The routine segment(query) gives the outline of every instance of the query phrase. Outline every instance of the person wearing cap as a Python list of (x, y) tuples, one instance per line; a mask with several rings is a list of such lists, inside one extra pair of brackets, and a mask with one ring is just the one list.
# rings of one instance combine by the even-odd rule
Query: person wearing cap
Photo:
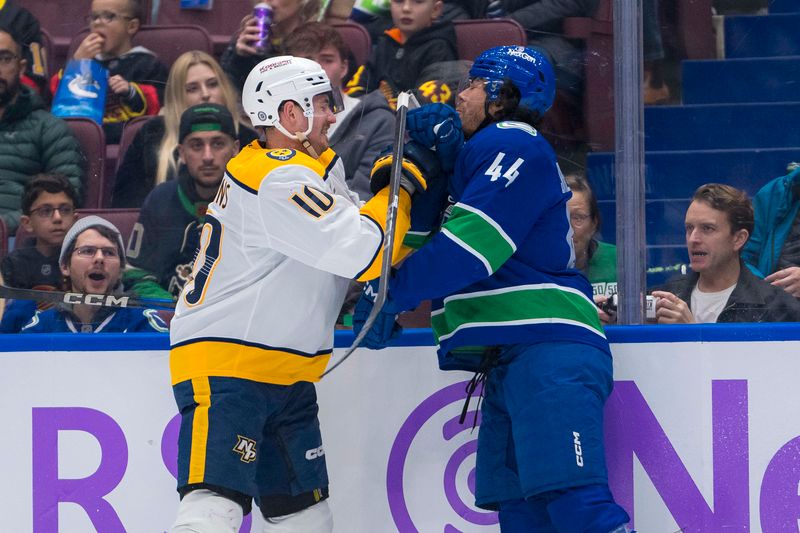
[[(59, 259), (60, 270), (66, 279), (65, 285), (72, 292), (91, 294), (116, 294), (122, 292), (121, 273), (126, 260), (122, 238), (118, 229), (110, 222), (98, 216), (88, 216), (78, 220), (64, 238)], [(167, 326), (153, 309), (107, 307), (95, 305), (62, 303), (49, 310), (37, 312), (20, 333), (51, 333), (55, 332), (92, 333), (148, 332), (167, 332)]]
[(208, 205), (216, 193), (225, 172), (226, 164), (240, 150), (234, 120), (226, 106), (210, 103), (202, 103), (190, 107), (181, 115), (178, 151), (180, 163), (177, 179), (162, 183), (150, 192), (146, 198), (129, 241), (127, 252), (129, 264), (123, 275), (126, 286), (139, 297), (154, 298), (176, 298), (189, 277)]

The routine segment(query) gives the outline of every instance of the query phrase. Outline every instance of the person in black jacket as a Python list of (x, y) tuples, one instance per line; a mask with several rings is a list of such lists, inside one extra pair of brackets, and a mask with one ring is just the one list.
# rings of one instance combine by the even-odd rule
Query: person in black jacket
[(228, 162), (240, 149), (236, 138), (235, 121), (226, 106), (212, 103), (201, 103), (188, 108), (181, 116), (178, 148), (181, 164), (176, 178), (158, 185), (147, 196), (129, 241), (127, 251), (129, 265), (122, 276), (126, 286), (140, 297), (170, 299), (178, 295), (190, 276), (196, 252), (200, 244), (200, 233), (205, 221), (206, 208), (217, 192)]
[(706, 184), (697, 189), (685, 217), (686, 240), (692, 272), (671, 281), (651, 293), (656, 299), (656, 319), (659, 324), (726, 322), (775, 322), (800, 321), (800, 303), (789, 294), (753, 275), (741, 259), (741, 251), (753, 230), (754, 216), (752, 205), (745, 192), (723, 184)]
[(455, 30), (451, 21), (443, 21), (435, 22), (441, 15), (443, 4), (441, 0), (399, 0), (391, 2), (391, 11), (394, 27), (388, 30), (379, 38), (367, 64), (355, 74), (348, 84), (347, 93), (354, 95), (379, 89), (394, 108), (397, 94), (403, 91), (418, 89), (426, 80), (419, 75), (431, 64), (458, 60)]

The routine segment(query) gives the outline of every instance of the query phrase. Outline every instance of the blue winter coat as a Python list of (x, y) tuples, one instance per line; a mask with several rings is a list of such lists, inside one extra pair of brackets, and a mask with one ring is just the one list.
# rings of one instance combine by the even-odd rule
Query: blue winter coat
[(752, 200), (755, 213), (755, 224), (753, 233), (744, 248), (742, 256), (744, 260), (752, 270), (762, 278), (776, 271), (781, 251), (789, 234), (800, 207), (800, 200), (795, 194), (795, 188), (800, 186), (800, 166), (788, 174), (771, 181), (761, 188)]

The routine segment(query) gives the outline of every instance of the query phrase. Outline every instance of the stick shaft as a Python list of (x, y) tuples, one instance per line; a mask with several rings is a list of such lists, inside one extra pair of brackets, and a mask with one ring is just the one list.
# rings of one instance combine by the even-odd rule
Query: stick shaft
[(362, 329), (356, 337), (352, 345), (347, 349), (342, 358), (325, 371), (321, 377), (326, 376), (345, 361), (360, 344), (372, 326), (385, 302), (388, 291), (388, 286), (392, 262), (399, 197), (406, 122), (406, 115), (410, 100), (414, 96), (409, 92), (403, 92), (398, 95), (391, 169), (389, 187), (389, 199), (383, 244), (382, 262), (377, 297)]
[(16, 288), (0, 285), (0, 298), (9, 299), (32, 300), (51, 303), (81, 304), (98, 306), (115, 307), (150, 308), (175, 309), (175, 303), (169, 300), (151, 299), (142, 299), (126, 295), (100, 294), (88, 294), (72, 292), (48, 291)]

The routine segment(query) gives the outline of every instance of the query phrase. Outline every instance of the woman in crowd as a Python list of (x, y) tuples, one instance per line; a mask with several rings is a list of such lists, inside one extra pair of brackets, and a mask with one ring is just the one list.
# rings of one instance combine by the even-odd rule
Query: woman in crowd
[[(218, 63), (212, 56), (200, 51), (190, 51), (180, 55), (171, 68), (166, 87), (164, 104), (159, 115), (147, 121), (138, 132), (125, 154), (116, 176), (111, 207), (141, 207), (147, 194), (158, 184), (173, 178), (177, 174), (178, 162), (177, 150), (180, 116), (188, 107), (205, 102), (220, 104), (228, 108), (234, 117), (239, 116), (236, 92)], [(237, 123), (237, 132), (240, 146), (244, 146), (258, 137), (253, 130)]]
[(568, 174), (565, 179), (573, 194), (572, 198), (568, 202), (568, 206), (573, 233), (573, 241), (576, 259), (575, 267), (584, 273), (593, 287), (595, 296), (610, 296), (616, 292), (617, 275), (616, 270), (616, 249), (614, 245), (597, 240), (597, 235), (600, 230), (601, 222), (599, 210), (596, 198), (586, 178), (579, 174)]

